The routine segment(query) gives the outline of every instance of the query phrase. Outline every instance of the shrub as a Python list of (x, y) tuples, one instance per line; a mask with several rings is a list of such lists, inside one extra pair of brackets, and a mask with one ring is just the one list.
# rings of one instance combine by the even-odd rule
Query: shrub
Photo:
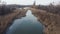
[(0, 5), (0, 15), (3, 15), (13, 12), (13, 10), (17, 9), (15, 7), (11, 7), (7, 5)]

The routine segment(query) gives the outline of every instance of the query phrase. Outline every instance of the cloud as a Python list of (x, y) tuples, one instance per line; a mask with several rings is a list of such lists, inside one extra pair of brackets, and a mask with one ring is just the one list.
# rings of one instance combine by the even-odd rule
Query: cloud
[(3, 0), (1, 1), (6, 1), (8, 5), (9, 4), (25, 4), (23, 5), (33, 4), (34, 1), (36, 1), (36, 4), (41, 4), (46, 5), (53, 2), (57, 2), (60, 1), (60, 0)]

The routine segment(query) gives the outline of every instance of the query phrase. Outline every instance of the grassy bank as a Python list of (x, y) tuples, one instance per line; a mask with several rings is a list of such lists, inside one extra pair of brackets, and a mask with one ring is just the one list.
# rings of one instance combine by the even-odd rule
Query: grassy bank
[(51, 13), (44, 10), (37, 9), (31, 8), (33, 14), (37, 17), (38, 21), (40, 21), (40, 23), (41, 23), (45, 26), (44, 31), (45, 34), (60, 34), (60, 15), (58, 14)]
[(0, 15), (0, 34), (4, 34), (2, 33), (12, 24), (13, 20), (17, 19), (15, 18), (20, 18), (24, 16), (25, 16), (27, 10), (23, 9), (17, 9), (13, 11), (11, 11), (13, 12), (5, 15)]

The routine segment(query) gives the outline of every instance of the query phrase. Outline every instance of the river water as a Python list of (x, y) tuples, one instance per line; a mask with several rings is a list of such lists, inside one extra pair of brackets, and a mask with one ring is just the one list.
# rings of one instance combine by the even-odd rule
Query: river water
[(7, 34), (43, 34), (42, 30), (43, 32), (43, 26), (42, 25), (32, 13), (31, 10), (28, 10), (25, 17), (23, 17), (20, 19), (18, 19), (14, 20), (13, 24), (10, 26), (6, 33)]

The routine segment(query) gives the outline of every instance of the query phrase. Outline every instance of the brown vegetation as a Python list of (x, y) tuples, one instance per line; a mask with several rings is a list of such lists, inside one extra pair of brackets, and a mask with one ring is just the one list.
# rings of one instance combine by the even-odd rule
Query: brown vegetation
[(48, 5), (45, 5), (47, 6), (41, 5), (37, 6), (34, 8), (45, 10), (48, 12), (56, 14), (59, 14), (60, 16), (60, 5), (56, 5), (56, 6), (52, 4)]
[(5, 31), (12, 23), (14, 19), (23, 17), (23, 15), (24, 17), (27, 10), (21, 9), (17, 9), (15, 10), (11, 13), (4, 15), (0, 15), (0, 34), (4, 34), (2, 33), (5, 32)]
[(58, 14), (51, 13), (44, 10), (37, 9), (31, 8), (33, 14), (37, 17), (40, 22), (41, 23), (45, 26), (44, 31), (45, 34), (60, 34), (60, 15)]

